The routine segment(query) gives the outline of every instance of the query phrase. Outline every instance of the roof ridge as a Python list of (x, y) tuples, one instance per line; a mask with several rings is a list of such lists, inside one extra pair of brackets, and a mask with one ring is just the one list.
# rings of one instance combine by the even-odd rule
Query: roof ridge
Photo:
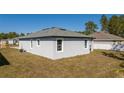
[(24, 37), (25, 38), (38, 37), (44, 37), (53, 36), (57, 36), (70, 37), (90, 37), (90, 36), (79, 33), (75, 31), (68, 30), (63, 28), (55, 27), (50, 27), (52, 28), (48, 28), (40, 30), (36, 32), (33, 32), (33, 33), (29, 35)]

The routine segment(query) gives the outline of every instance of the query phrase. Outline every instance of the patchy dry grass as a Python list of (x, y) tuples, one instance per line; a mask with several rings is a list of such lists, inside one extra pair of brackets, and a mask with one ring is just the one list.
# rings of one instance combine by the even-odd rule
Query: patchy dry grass
[[(118, 70), (123, 68), (120, 67), (120, 63), (124, 62), (124, 60), (122, 59), (117, 59), (119, 58), (123, 58), (124, 52), (119, 52), (100, 50), (96, 50), (90, 54), (86, 55), (79, 56), (57, 60), (54, 61), (43, 57), (38, 56), (28, 53), (20, 53), (19, 50), (7, 48), (5, 49), (1, 49), (0, 51), (5, 58), (7, 59), (10, 64), (11, 65), (8, 65), (0, 66), (0, 77), (92, 77), (123, 77), (118, 74), (119, 71)], [(116, 55), (117, 57), (117, 58), (109, 56), (109, 54), (112, 55)], [(111, 53), (113, 54), (110, 54)], [(122, 71), (121, 72), (122, 74)]]

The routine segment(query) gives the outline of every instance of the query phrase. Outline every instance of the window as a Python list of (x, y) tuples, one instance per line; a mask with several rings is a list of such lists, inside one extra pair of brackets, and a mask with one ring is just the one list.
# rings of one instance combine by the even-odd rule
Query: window
[(116, 41), (113, 41), (113, 45), (117, 44), (116, 43)]
[(37, 46), (40, 46), (40, 40), (37, 40)]
[(58, 52), (62, 52), (63, 50), (62, 43), (62, 39), (58, 39), (57, 42), (57, 50)]
[(121, 45), (121, 41), (120, 41), (117, 43)]
[(33, 41), (31, 40), (30, 45), (31, 49), (33, 46)]
[(87, 40), (85, 40), (85, 48), (87, 48)]

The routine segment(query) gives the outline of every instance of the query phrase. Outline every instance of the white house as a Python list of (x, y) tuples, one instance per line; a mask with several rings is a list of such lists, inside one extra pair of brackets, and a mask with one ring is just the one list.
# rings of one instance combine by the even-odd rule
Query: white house
[(96, 32), (90, 35), (91, 36), (95, 38), (93, 43), (93, 47), (94, 49), (98, 49), (113, 50), (117, 50), (124, 51), (124, 38), (111, 34), (107, 33), (109, 32), (102, 31), (100, 32)]
[(1, 39), (0, 42), (0, 48), (5, 48), (5, 47), (7, 40), (5, 39)]
[(17, 36), (16, 38), (8, 39), (7, 40), (8, 44), (11, 45), (18, 45), (19, 40)]
[(20, 37), (19, 40), (19, 48), (31, 53), (42, 56), (52, 59), (58, 59), (67, 57), (71, 57), (73, 56), (87, 54), (91, 52), (92, 50), (93, 52), (92, 43), (93, 38), (89, 36), (83, 35), (79, 33), (60, 28), (53, 27), (51, 28), (43, 29), (43, 30), (27, 35), (29, 36)]
[(14, 44), (13, 39), (7, 39), (8, 44), (13, 45)]

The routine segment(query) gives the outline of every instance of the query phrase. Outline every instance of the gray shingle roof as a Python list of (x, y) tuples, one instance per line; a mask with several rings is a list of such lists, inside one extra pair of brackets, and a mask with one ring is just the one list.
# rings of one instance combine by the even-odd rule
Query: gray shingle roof
[(21, 39), (26, 38), (31, 38), (44, 37), (52, 37), (50, 36), (55, 37), (83, 37), (92, 38), (92, 37), (78, 33), (77, 32), (69, 31), (65, 29), (53, 27), (51, 28), (43, 29), (43, 30), (33, 33), (30, 34), (26, 36), (20, 37)]
[(124, 40), (124, 38), (111, 34), (110, 34), (107, 32), (102, 31), (100, 32), (96, 32), (90, 35), (91, 36), (95, 38), (94, 40)]

